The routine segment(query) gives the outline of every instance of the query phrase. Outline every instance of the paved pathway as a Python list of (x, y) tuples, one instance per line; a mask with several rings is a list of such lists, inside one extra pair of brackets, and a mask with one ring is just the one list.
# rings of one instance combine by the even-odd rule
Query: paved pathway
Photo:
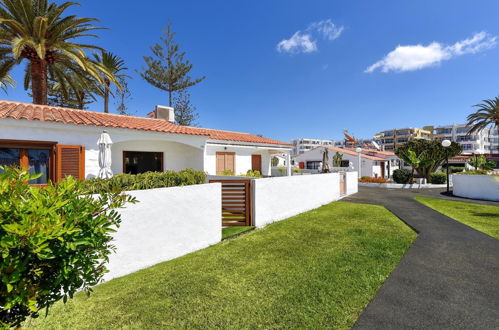
[[(355, 324), (354, 329), (499, 329), (499, 240), (493, 238), (445, 216), (415, 201), (414, 196), (424, 196), (460, 200), (470, 202), (470, 200), (442, 196), (438, 191), (427, 189), (414, 190), (398, 189), (387, 189), (360, 187), (359, 193), (344, 199), (346, 201), (383, 205), (420, 234), (402, 260), (386, 281)], [(499, 205), (494, 202), (476, 202), (482, 204)]]

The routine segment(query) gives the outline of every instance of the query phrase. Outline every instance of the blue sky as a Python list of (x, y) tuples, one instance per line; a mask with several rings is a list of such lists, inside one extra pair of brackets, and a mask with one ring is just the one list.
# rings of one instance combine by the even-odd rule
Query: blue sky
[[(177, 40), (194, 66), (192, 76), (208, 76), (203, 82), (191, 89), (192, 101), (200, 113), (200, 126), (253, 133), (287, 141), (295, 137), (329, 138), (340, 139), (344, 128), (357, 137), (366, 138), (381, 130), (399, 127), (414, 127), (464, 122), (473, 105), (486, 98), (493, 98), (499, 94), (499, 38), (498, 1), (400, 1), (375, 0), (311, 1), (278, 0), (256, 1), (165, 1), (93, 0), (82, 2), (82, 6), (73, 10), (79, 15), (99, 18), (102, 26), (110, 29), (99, 32), (101, 38), (95, 42), (124, 58), (133, 78), (130, 82), (132, 97), (130, 108), (135, 115), (143, 116), (157, 104), (168, 104), (167, 94), (147, 84), (135, 71), (143, 65), (142, 55), (149, 55), (149, 46), (159, 40), (161, 31), (170, 20)], [(21, 87), (1, 97), (11, 100), (31, 101)], [(21, 70), (17, 69), (14, 75), (20, 84)], [(90, 108), (101, 112), (102, 105), (96, 104)]]

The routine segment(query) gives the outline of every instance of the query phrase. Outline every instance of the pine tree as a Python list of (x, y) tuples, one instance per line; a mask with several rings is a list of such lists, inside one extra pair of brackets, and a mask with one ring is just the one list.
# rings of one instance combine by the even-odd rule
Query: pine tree
[(174, 41), (175, 32), (172, 31), (170, 23), (168, 23), (167, 28), (164, 32), (164, 36), (161, 37), (162, 44), (157, 43), (150, 48), (154, 56), (143, 56), (146, 66), (142, 68), (142, 72), (138, 72), (146, 81), (155, 87), (168, 92), (169, 98), (169, 106), (172, 106), (172, 101), (173, 93), (177, 91), (183, 90), (196, 84), (202, 81), (205, 77), (193, 79), (188, 75), (193, 66), (189, 61), (184, 59), (186, 53), (181, 51), (179, 45)]
[(117, 88), (115, 93), (117, 100), (116, 104), (117, 106), (116, 111), (121, 115), (130, 115), (130, 112), (128, 111), (128, 107), (127, 103), (132, 99), (130, 90), (129, 89), (128, 84), (125, 78), (121, 77), (120, 79), (119, 77), (119, 83), (121, 87), (121, 89)]
[(177, 92), (174, 98), (175, 120), (178, 125), (189, 126), (196, 126), (197, 124), (196, 122), (199, 117), (195, 107), (191, 104), (190, 99), (190, 95), (188, 91), (184, 89)]

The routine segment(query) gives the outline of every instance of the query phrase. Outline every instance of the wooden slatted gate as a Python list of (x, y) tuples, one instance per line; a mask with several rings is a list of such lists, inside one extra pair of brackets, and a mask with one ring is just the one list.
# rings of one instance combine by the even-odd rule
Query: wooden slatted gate
[(222, 183), (222, 226), (252, 226), (252, 193), (251, 180), (237, 179), (239, 180), (210, 180), (209, 183), (218, 182)]

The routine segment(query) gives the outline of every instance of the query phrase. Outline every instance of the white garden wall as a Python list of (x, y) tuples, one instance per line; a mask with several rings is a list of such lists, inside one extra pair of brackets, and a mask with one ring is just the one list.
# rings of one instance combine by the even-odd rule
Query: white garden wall
[[(253, 191), (254, 195), (253, 214), (254, 223), (256, 227), (262, 227), (270, 223), (284, 219), (313, 209), (336, 200), (340, 199), (339, 186), (339, 173), (331, 173), (329, 174), (306, 175), (300, 176), (280, 177), (257, 179), (253, 181)], [(357, 181), (350, 180), (352, 183)], [(349, 190), (353, 191), (352, 186)]]
[(216, 183), (208, 184), (135, 191), (127, 192), (138, 199), (140, 203), (129, 205), (120, 211), (122, 218), (122, 224), (114, 236), (114, 244), (118, 250), (110, 256), (108, 267), (110, 272), (106, 274), (105, 280), (125, 275), (164, 261), (170, 260), (220, 242), (221, 238), (221, 183)]
[(358, 192), (358, 172), (354, 171), (352, 172), (346, 172), (346, 195), (350, 195)]
[(453, 194), (456, 196), (477, 199), (499, 201), (499, 176), (485, 175), (458, 175), (452, 175), (453, 189)]

